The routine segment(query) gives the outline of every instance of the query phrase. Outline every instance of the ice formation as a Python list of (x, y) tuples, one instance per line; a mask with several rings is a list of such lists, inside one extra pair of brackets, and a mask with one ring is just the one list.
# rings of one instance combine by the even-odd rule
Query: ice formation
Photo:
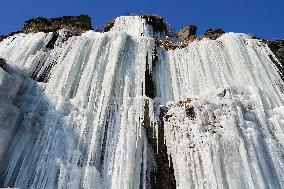
[[(0, 56), (7, 61), (6, 70), (0, 69), (0, 187), (35, 188), (116, 188), (150, 188), (151, 173), (155, 168), (154, 152), (144, 129), (144, 113), (145, 101), (149, 102), (149, 114), (151, 125), (155, 123), (159, 113), (159, 107), (165, 104), (168, 110), (164, 120), (164, 135), (169, 155), (172, 159), (177, 188), (284, 188), (284, 135), (283, 82), (273, 62), (277, 61), (270, 49), (259, 41), (244, 34), (228, 33), (215, 40), (206, 39), (190, 43), (186, 48), (167, 51), (155, 44), (155, 37), (159, 36), (145, 20), (138, 16), (118, 17), (109, 32), (102, 33), (89, 31), (80, 36), (66, 37), (66, 31), (61, 29), (53, 50), (46, 47), (53, 34), (44, 33), (17, 34), (0, 42)], [(151, 75), (156, 96), (152, 99), (147, 96), (147, 81)], [(187, 98), (193, 99), (184, 105), (176, 103)], [(154, 133), (159, 131), (153, 126)]]
[(196, 100), (184, 105), (169, 104), (169, 109), (166, 116), (165, 127), (165, 138), (169, 151), (172, 156), (177, 182), (177, 188), (283, 188), (284, 184), (283, 177), (283, 129), (283, 107), (272, 110), (268, 113), (271, 117), (259, 110), (254, 102), (254, 94), (243, 89), (237, 88), (226, 88), (218, 94)]

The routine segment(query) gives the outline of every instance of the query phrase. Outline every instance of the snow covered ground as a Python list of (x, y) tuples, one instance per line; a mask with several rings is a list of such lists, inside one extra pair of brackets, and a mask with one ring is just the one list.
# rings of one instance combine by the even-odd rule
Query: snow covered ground
[[(269, 55), (275, 58), (268, 47), (244, 34), (228, 33), (215, 41), (207, 39), (189, 44), (187, 48), (168, 51), (156, 46), (154, 38), (157, 34), (153, 30), (142, 18), (134, 17), (118, 17), (111, 31), (104, 33), (89, 31), (79, 36), (74, 36), (66, 40), (65, 35), (66, 31), (62, 30), (53, 49), (47, 49), (46, 45), (52, 37), (52, 33), (17, 34), (0, 42), (0, 56), (7, 60), (10, 73), (0, 69), (0, 148), (0, 186), (7, 187), (34, 188), (149, 188), (150, 172), (154, 169), (153, 151), (150, 146), (143, 126), (145, 99), (149, 99), (145, 94), (145, 73), (150, 67), (155, 87), (155, 98), (151, 100), (150, 115), (153, 121), (159, 112), (159, 105), (167, 104), (169, 108), (165, 122), (165, 138), (169, 154), (173, 159), (177, 188), (283, 188), (284, 164), (283, 137), (284, 119), (282, 81)], [(177, 101), (187, 98), (197, 99), (189, 103), (191, 114), (186, 114), (188, 107), (177, 105)], [(30, 77), (37, 79), (44, 77), (43, 82), (35, 82)]]

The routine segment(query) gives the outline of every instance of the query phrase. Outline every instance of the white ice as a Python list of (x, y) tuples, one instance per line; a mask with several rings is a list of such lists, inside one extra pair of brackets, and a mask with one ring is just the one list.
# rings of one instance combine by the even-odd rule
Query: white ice
[[(165, 137), (169, 154), (173, 159), (177, 188), (283, 188), (283, 127), (284, 122), (282, 81), (269, 56), (275, 57), (267, 46), (244, 34), (227, 33), (215, 41), (207, 39), (189, 44), (187, 48), (167, 51), (155, 45), (153, 28), (139, 17), (118, 17), (111, 31), (104, 33), (89, 31), (79, 36), (70, 37), (67, 41), (63, 40), (65, 31), (61, 31), (53, 50), (45, 47), (52, 37), (52, 33), (17, 34), (0, 42), (0, 56), (7, 60), (8, 71), (0, 70), (0, 138), (0, 187), (36, 188), (149, 188), (150, 170), (154, 167), (153, 153), (143, 128), (144, 110), (145, 94), (145, 74), (147, 63), (152, 70), (156, 96), (151, 103), (151, 110), (157, 109), (159, 104), (166, 104), (170, 101), (178, 101), (189, 97), (198, 99), (191, 104), (196, 112), (196, 118), (191, 120), (186, 116), (184, 108), (172, 105), (168, 112), (173, 117), (165, 122)], [(33, 81), (30, 77), (36, 79), (43, 75), (45, 83)], [(229, 92), (223, 97), (218, 96), (225, 88)], [(153, 60), (155, 47), (157, 52), (158, 60)], [(155, 112), (151, 111), (152, 120)]]
[[(284, 161), (283, 156), (284, 132), (283, 82), (271, 58), (277, 60), (269, 48), (258, 40), (252, 39), (247, 35), (243, 34), (227, 33), (215, 41), (207, 39), (189, 44), (186, 48), (167, 52), (160, 50), (159, 59), (155, 64), (155, 85), (157, 89), (156, 100), (163, 104), (172, 101), (184, 100), (188, 98), (197, 99), (190, 103), (197, 117), (192, 120), (186, 116), (186, 111), (184, 107), (169, 105), (168, 120), (165, 120), (165, 138), (169, 153), (173, 160), (177, 188), (284, 188), (284, 182)], [(223, 94), (225, 89), (225, 97), (216, 96), (219, 92)]]

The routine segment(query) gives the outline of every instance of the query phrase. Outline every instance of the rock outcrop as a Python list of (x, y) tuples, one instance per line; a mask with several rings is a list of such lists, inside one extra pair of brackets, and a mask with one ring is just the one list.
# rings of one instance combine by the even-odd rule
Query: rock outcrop
[(0, 67), (3, 68), (4, 68), (4, 67), (6, 64), (6, 60), (4, 58), (0, 57)]
[(115, 22), (115, 20), (110, 20), (110, 21), (106, 23), (102, 30), (103, 32), (107, 32), (111, 30), (110, 29), (114, 26)]
[(156, 43), (160, 46), (164, 47), (167, 50), (173, 50), (179, 48), (184, 48), (188, 46), (188, 44), (194, 41), (199, 41), (203, 39), (204, 38), (208, 38), (214, 40), (215, 40), (225, 33), (223, 30), (223, 29), (218, 28), (216, 29), (209, 28), (202, 36), (196, 36), (197, 26), (193, 25), (189, 25), (191, 26), (187, 26), (180, 30), (180, 31), (175, 35), (181, 39), (181, 41), (177, 42), (170, 39), (156, 39)]
[(277, 58), (282, 65), (284, 66), (284, 38), (283, 40), (267, 41), (266, 42), (269, 47)]
[(13, 36), (14, 35), (22, 32), (20, 29), (19, 31), (8, 33), (10, 34), (4, 35), (0, 35), (0, 42), (5, 39), (9, 37), (9, 36)]
[(75, 16), (66, 16), (55, 18), (48, 19), (48, 18), (39, 17), (35, 18), (25, 21), (23, 29), (19, 30), (15, 32), (12, 32), (6, 35), (0, 35), (0, 42), (4, 39), (19, 33), (27, 33), (46, 32), (44, 33), (50, 32), (54, 32), (54, 33), (61, 29), (65, 29), (69, 30), (72, 34), (73, 35), (78, 35), (82, 33), (92, 29), (91, 22), (91, 18), (87, 15), (81, 14), (83, 15)]
[(267, 44), (270, 49), (278, 60), (278, 61), (271, 55), (269, 55), (269, 56), (271, 60), (275, 65), (278, 69), (279, 74), (284, 82), (284, 40), (278, 40), (272, 41), (264, 40), (263, 42)]
[(31, 19), (25, 22), (24, 27), (22, 31), (25, 33), (46, 32), (54, 32), (63, 28), (67, 29), (76, 33), (82, 33), (84, 32), (92, 29), (91, 22), (91, 18), (88, 16), (83, 14), (79, 16), (65, 16), (57, 18), (53, 18), (49, 19), (41, 17)]
[(204, 38), (209, 38), (215, 40), (225, 33), (223, 30), (224, 29), (216, 28), (211, 28), (209, 29), (203, 34)]
[(144, 119), (143, 124), (146, 131), (147, 137), (155, 153), (154, 152), (154, 156), (156, 163), (156, 165), (155, 172), (151, 174), (151, 188), (160, 189), (175, 189), (176, 187), (176, 182), (174, 174), (173, 163), (172, 165), (171, 157), (167, 154), (169, 154), (167, 151), (167, 147), (164, 141), (164, 115), (165, 117), (167, 111), (167, 107), (163, 105), (160, 109), (160, 113), (158, 121), (156, 124), (158, 125), (158, 136), (155, 135), (153, 127), (154, 127), (150, 120), (149, 113), (149, 101), (147, 100), (145, 101), (144, 114)]
[(191, 25), (187, 26), (181, 29), (177, 34), (177, 36), (181, 39), (185, 40), (188, 39), (188, 38), (193, 36), (196, 35), (197, 28), (198, 27), (194, 25)]
[(203, 38), (202, 37), (196, 36), (191, 36), (186, 39), (179, 42), (176, 42), (170, 39), (160, 39), (156, 38), (155, 43), (156, 41), (156, 44), (160, 46), (165, 48), (167, 50), (173, 50), (179, 48), (184, 48), (188, 46), (188, 44), (194, 41), (199, 41)]
[(144, 20), (145, 19), (147, 24), (152, 25), (154, 31), (157, 32), (162, 32), (160, 33), (165, 32), (167, 35), (169, 32), (167, 26), (167, 24), (165, 22), (163, 17), (157, 15), (151, 14), (145, 14), (141, 16)]

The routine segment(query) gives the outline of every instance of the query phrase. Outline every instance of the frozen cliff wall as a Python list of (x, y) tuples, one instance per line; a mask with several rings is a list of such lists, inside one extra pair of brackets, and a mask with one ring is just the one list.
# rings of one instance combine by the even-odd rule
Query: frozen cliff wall
[(168, 103), (166, 107), (167, 111), (164, 117), (165, 140), (169, 151), (172, 156), (177, 184), (177, 188), (283, 188), (283, 107), (279, 107), (275, 109), (265, 112), (260, 110), (255, 103), (254, 94), (241, 88), (227, 88), (215, 94), (197, 99), (189, 99), (180, 103)]
[(165, 53), (163, 49), (157, 52), (158, 60), (154, 63), (153, 74), (155, 83), (156, 95), (155, 101), (165, 105), (170, 101), (176, 101), (176, 103), (171, 102), (163, 108), (164, 135), (169, 154), (172, 158), (177, 188), (283, 188), (283, 96), (283, 86), (282, 73), (276, 68), (281, 65), (268, 47), (258, 40), (252, 39), (247, 35), (241, 34), (228, 33), (215, 40), (209, 40), (205, 39), (189, 43), (187, 47), (180, 49), (170, 50)]
[[(65, 28), (55, 32), (20, 33), (9, 37), (0, 42), (0, 56), (6, 60), (8, 69), (0, 71), (0, 94), (1, 98), (0, 117), (1, 139), (0, 164), (0, 187), (35, 188), (190, 188), (283, 188), (284, 163), (283, 134), (283, 83), (281, 76), (280, 63), (266, 44), (245, 34), (227, 33), (215, 40), (206, 38), (194, 41), (173, 50), (167, 50), (156, 43), (157, 39), (165, 41), (167, 32), (160, 19), (147, 16), (125, 16), (114, 19), (105, 32), (88, 31), (76, 36)], [(172, 168), (166, 168), (163, 164), (172, 162)]]
[(1, 59), (2, 63), (3, 63), (0, 69), (0, 123), (0, 161), (2, 160), (1, 158), (3, 157), (8, 147), (11, 137), (12, 139), (13, 131), (15, 128), (16, 123), (19, 112), (18, 107), (14, 106), (13, 101), (15, 97), (16, 96), (20, 86), (20, 79), (15, 75), (11, 75), (10, 73), (6, 72), (7, 70), (5, 69), (6, 63), (4, 59)]
[(155, 65), (154, 73), (158, 76), (155, 77), (157, 90), (157, 96), (161, 98), (164, 103), (171, 100), (181, 100), (193, 96), (208, 93), (223, 87), (234, 86), (245, 86), (256, 91), (255, 94), (259, 94), (258, 90), (263, 91), (264, 99), (267, 99), (268, 106), (276, 107), (283, 103), (282, 94), (283, 96), (283, 82), (280, 76), (283, 74), (276, 67), (275, 63), (280, 64), (273, 53), (265, 44), (258, 40), (252, 39), (247, 35), (243, 34), (228, 33), (215, 40), (204, 39), (199, 42), (195, 41), (191, 43), (186, 47), (181, 49), (170, 50), (165, 53), (162, 48), (158, 55), (159, 59)]
[[(41, 33), (19, 34), (1, 41), (0, 54), (15, 71), (22, 72), (22, 89), (14, 101), (20, 109), (20, 116), (15, 133), (1, 165), (1, 186), (15, 186), (23, 188), (137, 188), (147, 188), (151, 166), (154, 162), (142, 125), (144, 110), (146, 61), (151, 68), (152, 51), (155, 41), (151, 38), (130, 35), (125, 32), (116, 31), (107, 33), (100, 33), (89, 31), (80, 36), (74, 36), (63, 42), (59, 37), (53, 49), (45, 48), (52, 37), (52, 33)], [(39, 78), (45, 72), (46, 83), (34, 84), (30, 77)], [(60, 36), (64, 35), (65, 31), (60, 31)], [(133, 24), (130, 19), (128, 25)]]

